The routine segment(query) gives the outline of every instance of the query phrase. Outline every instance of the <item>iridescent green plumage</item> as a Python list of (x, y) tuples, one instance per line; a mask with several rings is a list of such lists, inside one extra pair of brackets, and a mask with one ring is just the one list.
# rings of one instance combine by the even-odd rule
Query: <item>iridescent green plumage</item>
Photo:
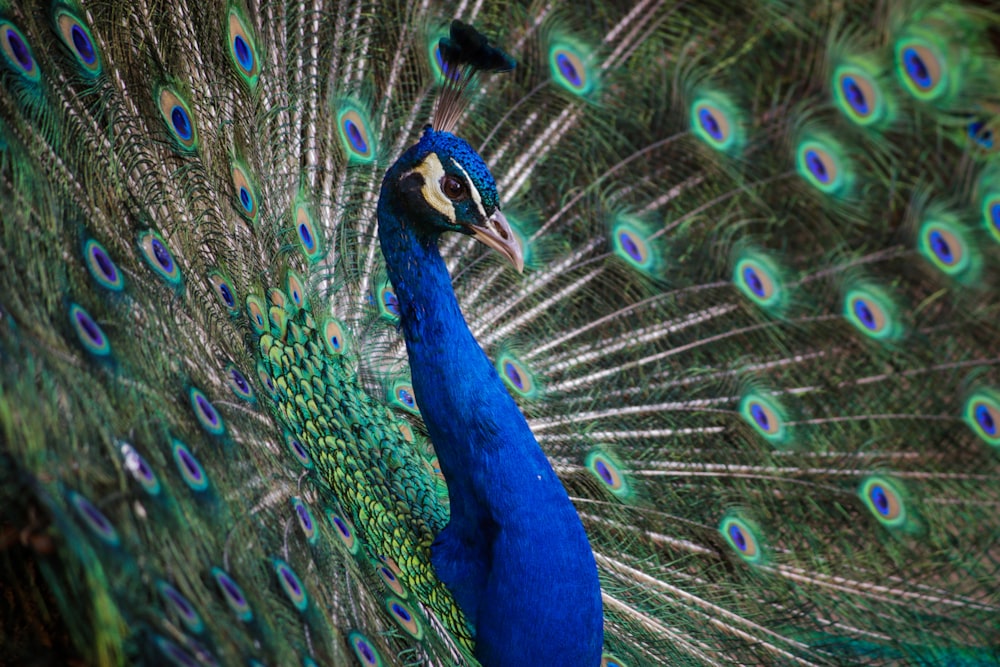
[(431, 118), (444, 74), (437, 45), (453, 17), (476, 25), (518, 58), (513, 74), (482, 80), (454, 129), (485, 157), (524, 250), (523, 277), (458, 234), (441, 241), (461, 309), (575, 502), (597, 557), (604, 595), (606, 664), (969, 664), (998, 662), (1000, 453), (999, 180), (991, 131), (997, 128), (997, 6), (943, 2), (591, 2), (572, 8), (530, 3), (317, 2), (313, 3), (0, 2), (0, 568), (3, 572), (0, 653), (15, 661), (70, 650), (89, 664), (413, 664), (469, 664), (475, 633), (430, 566), (429, 545), (448, 520), (447, 490), (414, 401), (395, 299), (375, 236), (375, 204), (382, 175)]

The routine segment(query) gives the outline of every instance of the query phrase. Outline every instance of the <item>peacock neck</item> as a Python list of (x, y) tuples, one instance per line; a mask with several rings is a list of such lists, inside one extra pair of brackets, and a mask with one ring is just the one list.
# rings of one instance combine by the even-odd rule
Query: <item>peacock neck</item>
[(472, 335), (460, 310), (447, 268), (438, 250), (436, 235), (421, 234), (405, 224), (398, 211), (380, 206), (380, 238), (387, 261), (387, 269), (398, 301), (402, 330), (407, 348), (415, 397), (428, 429), (452, 498), (452, 521), (461, 520), (466, 513), (492, 513), (490, 489), (498, 484), (497, 470), (487, 474), (494, 461), (502, 458), (511, 462), (528, 459), (549, 468), (524, 419), (487, 357)]
[(405, 219), (405, 211), (384, 187), (379, 203), (379, 236), (388, 272), (398, 301), (414, 393), (449, 489), (450, 515), (448, 526), (438, 534), (430, 552), (436, 572), (476, 630), (476, 658), (485, 666), (524, 664), (570, 664), (590, 667), (600, 661), (603, 622), (596, 564), (578, 515), (525, 420), (488, 358), (473, 337), (457, 304), (448, 270), (437, 249), (437, 234), (421, 234)]

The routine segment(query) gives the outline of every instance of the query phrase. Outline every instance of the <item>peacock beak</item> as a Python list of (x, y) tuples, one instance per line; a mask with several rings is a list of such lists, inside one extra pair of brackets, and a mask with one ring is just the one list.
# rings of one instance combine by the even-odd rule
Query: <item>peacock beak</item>
[(497, 209), (491, 217), (482, 226), (476, 225), (468, 227), (474, 237), (479, 241), (499, 252), (512, 263), (519, 273), (523, 272), (524, 264), (523, 253), (519, 240), (512, 230), (504, 215)]

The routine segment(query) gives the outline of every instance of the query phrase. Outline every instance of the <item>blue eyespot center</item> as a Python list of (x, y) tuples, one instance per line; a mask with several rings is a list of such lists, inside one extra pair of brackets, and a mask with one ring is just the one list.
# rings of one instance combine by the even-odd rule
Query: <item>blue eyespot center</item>
[(245, 187), (240, 187), (239, 193), (239, 197), (242, 207), (248, 212), (252, 212), (252, 202), (250, 194)]
[(524, 388), (524, 383), (521, 375), (513, 363), (509, 361), (505, 363), (504, 368), (505, 373), (508, 378), (517, 388), (523, 390)]
[(405, 622), (410, 622), (412, 618), (411, 614), (407, 610), (397, 603), (393, 603), (392, 608), (393, 612), (400, 618)]
[(415, 401), (413, 397), (409, 391), (405, 389), (398, 389), (398, 396), (401, 402), (408, 407), (415, 407)]
[(376, 663), (376, 658), (371, 648), (367, 642), (361, 639), (357, 639), (355, 642), (356, 647), (363, 657), (368, 663)]
[(720, 125), (710, 110), (703, 108), (698, 113), (698, 119), (703, 129), (715, 140), (720, 141), (724, 138)]
[(307, 508), (301, 504), (297, 504), (295, 508), (298, 517), (303, 528), (307, 531), (311, 531), (313, 527), (312, 520)]
[(869, 105), (863, 91), (853, 77), (847, 76), (843, 78), (841, 83), (843, 95), (853, 110), (860, 115), (867, 115), (870, 111)]
[(998, 432), (997, 424), (990, 411), (987, 405), (983, 403), (977, 403), (974, 408), (974, 414), (977, 422), (986, 434), (992, 437), (996, 436)]
[(301, 223), (298, 228), (300, 238), (308, 250), (313, 250), (315, 245), (313, 237), (308, 227), (305, 223)]
[(856, 299), (854, 303), (854, 310), (855, 314), (864, 327), (870, 330), (874, 330), (876, 327), (876, 323), (875, 318), (871, 310), (865, 302), (861, 299)]
[(747, 541), (741, 528), (734, 524), (729, 526), (729, 535), (735, 545), (741, 552), (745, 552), (747, 549)]
[(968, 125), (968, 136), (972, 139), (979, 145), (984, 148), (989, 149), (993, 148), (994, 142), (994, 138), (992, 129), (986, 127), (984, 122), (980, 121), (974, 121)]
[(339, 517), (334, 517), (333, 521), (335, 525), (340, 532), (345, 538), (351, 538), (351, 533), (344, 521)]
[(352, 147), (359, 153), (367, 153), (368, 147), (362, 133), (355, 122), (349, 118), (344, 121), (344, 129)]
[(244, 70), (252, 70), (254, 63), (254, 58), (247, 42), (240, 34), (234, 37), (233, 47), (239, 64)]
[(746, 267), (743, 272), (744, 279), (747, 285), (755, 295), (762, 298), (765, 297), (765, 290), (762, 282), (754, 269)]
[(947, 241), (939, 231), (935, 230), (930, 233), (929, 238), (931, 247), (935, 255), (945, 264), (952, 264), (955, 260), (954, 255)]
[(919, 88), (926, 89), (931, 87), (933, 83), (928, 68), (921, 57), (913, 47), (904, 49), (903, 56), (904, 66), (907, 74), (910, 78)]
[(115, 282), (117, 279), (117, 271), (115, 266), (103, 249), (96, 245), (92, 245), (91, 250), (91, 254), (104, 277), (110, 282)]
[(606, 463), (602, 460), (598, 459), (595, 463), (595, 468), (602, 480), (609, 485), (614, 485), (614, 479), (612, 474)]
[(887, 516), (890, 511), (890, 504), (884, 489), (879, 485), (872, 485), (869, 495), (876, 510), (883, 516)]
[(231, 308), (235, 306), (235, 300), (233, 295), (227, 284), (222, 283), (224, 284), (220, 284), (218, 289), (226, 304)]
[(75, 48), (79, 56), (88, 64), (94, 64), (96, 58), (96, 54), (93, 48), (91, 41), (82, 28), (75, 24), (71, 29), (71, 37)]
[(812, 174), (823, 184), (829, 183), (830, 177), (826, 166), (824, 162), (815, 150), (807, 150), (805, 158), (807, 167)]
[(189, 118), (187, 113), (180, 105), (175, 105), (171, 111), (171, 120), (175, 131), (182, 140), (187, 141), (192, 138), (192, 130)]
[(397, 297), (392, 291), (386, 290), (383, 296), (383, 300), (387, 311), (391, 314), (397, 316), (399, 315), (399, 306)]
[(770, 429), (770, 423), (767, 415), (761, 404), (753, 403), (750, 408), (751, 415), (760, 428), (766, 431)]
[(640, 262), (643, 260), (641, 252), (638, 246), (627, 231), (624, 231), (619, 234), (619, 241), (622, 247), (629, 256), (635, 261)]
[(19, 63), (25, 70), (29, 70), (33, 69), (33, 59), (25, 43), (18, 33), (12, 29), (7, 29), (6, 36), (11, 49)]
[(238, 605), (242, 605), (245, 603), (245, 599), (235, 583), (227, 576), (220, 574), (218, 578), (219, 582), (225, 590), (226, 594), (234, 600)]
[(556, 54), (556, 63), (559, 70), (572, 86), (579, 87), (582, 85), (582, 81), (576, 68), (567, 54), (563, 53)]
[(100, 347), (104, 341), (104, 337), (102, 332), (95, 322), (82, 309), (78, 309), (75, 314), (77, 322), (83, 331), (95, 346)]
[(196, 460), (184, 449), (178, 449), (178, 456), (191, 478), (197, 481), (202, 479), (202, 469)]
[(174, 266), (172, 257), (166, 247), (157, 239), (155, 238), (151, 240), (151, 244), (156, 260), (165, 271), (172, 272)]

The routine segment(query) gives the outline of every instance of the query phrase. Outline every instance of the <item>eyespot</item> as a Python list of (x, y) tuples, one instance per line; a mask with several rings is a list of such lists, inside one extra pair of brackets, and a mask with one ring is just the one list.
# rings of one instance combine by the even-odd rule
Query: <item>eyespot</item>
[(268, 319), (265, 313), (265, 308), (263, 300), (259, 297), (255, 295), (249, 295), (246, 299), (246, 309), (252, 327), (258, 335), (262, 335), (267, 331), (268, 325)]
[(619, 216), (611, 227), (611, 242), (614, 253), (630, 266), (646, 274), (655, 274), (658, 268), (659, 260), (649, 240), (652, 232), (642, 222), (627, 216)]
[(291, 434), (286, 433), (285, 438), (289, 450), (302, 466), (308, 469), (312, 468), (313, 464), (307, 450), (300, 440)]
[(632, 495), (632, 491), (627, 479), (618, 463), (609, 455), (600, 449), (591, 450), (585, 459), (585, 465), (587, 469), (610, 493), (621, 499), (629, 499)]
[(740, 412), (745, 421), (760, 435), (773, 444), (778, 445), (787, 444), (790, 438), (786, 425), (787, 420), (781, 405), (773, 396), (766, 396), (757, 392), (749, 392), (740, 402)]
[(262, 362), (258, 362), (257, 369), (258, 378), (261, 383), (269, 395), (273, 398), (277, 398), (278, 394), (278, 390), (272, 378), (265, 367)]
[(829, 141), (809, 140), (801, 143), (797, 151), (797, 167), (800, 174), (814, 187), (826, 194), (837, 194), (844, 190), (848, 180), (843, 166), (845, 161), (838, 147)]
[(1000, 396), (995, 391), (988, 389), (980, 389), (971, 395), (965, 404), (964, 419), (973, 432), (988, 444), (994, 447), (1000, 447)]
[(387, 282), (381, 288), (379, 292), (379, 309), (383, 318), (393, 323), (398, 322), (400, 316), (399, 303), (391, 284)]
[(162, 654), (178, 667), (201, 667), (201, 664), (193, 657), (174, 642), (162, 636), (155, 635), (155, 643)]
[(629, 667), (628, 663), (627, 663), (611, 654), (605, 652), (602, 656), (600, 667)]
[(128, 443), (120, 443), (120, 449), (123, 459), (124, 467), (138, 483), (142, 486), (145, 491), (151, 495), (158, 495), (161, 488), (157, 477), (153, 470), (141, 455)]
[(887, 105), (876, 77), (858, 66), (840, 66), (834, 72), (833, 86), (834, 100), (838, 107), (849, 120), (861, 126), (870, 126), (886, 118), (888, 114)]
[(764, 555), (758, 535), (758, 531), (755, 525), (743, 518), (730, 514), (723, 518), (719, 530), (727, 543), (745, 561), (752, 564), (758, 564), (764, 561)]
[(224, 274), (214, 271), (208, 275), (208, 279), (223, 306), (232, 314), (236, 314), (238, 311), (235, 293), (235, 289), (229, 279)]
[(211, 572), (214, 579), (227, 604), (236, 615), (238, 619), (244, 622), (248, 622), (253, 619), (253, 614), (246, 597), (238, 584), (223, 570), (217, 567), (213, 567)]
[(579, 45), (566, 42), (557, 42), (549, 49), (549, 62), (551, 75), (554, 82), (564, 89), (577, 96), (585, 96), (595, 88), (595, 73), (588, 64), (590, 58), (586, 50)]
[(116, 547), (120, 541), (119, 537), (114, 527), (104, 514), (92, 503), (82, 495), (73, 491), (68, 491), (68, 499), (73, 508), (89, 530), (106, 544)]
[(961, 280), (970, 280), (975, 278), (978, 273), (978, 263), (976, 253), (968, 242), (961, 226), (951, 220), (943, 218), (928, 220), (922, 225), (918, 239), (918, 249), (935, 267), (951, 277)]
[(316, 225), (310, 208), (305, 204), (301, 202), (296, 205), (295, 212), (295, 220), (296, 230), (301, 249), (306, 258), (311, 262), (319, 261), (324, 256), (323, 245), (323, 240), (319, 230)]
[(231, 172), (237, 208), (238, 212), (245, 218), (252, 223), (256, 223), (258, 216), (258, 200), (256, 188), (251, 183), (247, 172), (241, 165), (234, 163), (232, 166)]
[(347, 340), (344, 326), (337, 320), (331, 318), (324, 321), (324, 340), (327, 351), (331, 354), (338, 355), (346, 353), (347, 349)]
[(390, 615), (404, 631), (416, 640), (422, 639), (423, 635), (422, 626), (412, 609), (401, 600), (393, 596), (389, 596), (386, 600), (385, 605)]
[(784, 292), (779, 274), (769, 258), (753, 253), (746, 253), (737, 261), (734, 270), (733, 281), (737, 288), (747, 297), (759, 306), (768, 310), (777, 310), (784, 305)]
[(896, 318), (891, 300), (878, 288), (871, 286), (850, 289), (845, 299), (845, 315), (849, 322), (865, 335), (878, 340), (891, 340), (901, 337), (901, 326)]
[(225, 427), (222, 419), (212, 404), (201, 390), (193, 387), (189, 390), (189, 398), (192, 409), (200, 426), (208, 433), (212, 435), (218, 435), (224, 433)]
[(420, 414), (416, 402), (412, 385), (406, 381), (395, 381), (391, 387), (389, 399), (390, 403), (407, 411), (413, 414)]
[(905, 503), (897, 485), (885, 478), (874, 476), (864, 480), (859, 489), (859, 495), (868, 509), (878, 521), (890, 528), (902, 527), (908, 521)]
[(967, 132), (970, 139), (980, 147), (986, 151), (991, 151), (995, 146), (995, 138), (993, 128), (983, 121), (974, 121), (969, 124), (967, 128)]
[(18, 28), (8, 21), (0, 21), (0, 48), (9, 67), (29, 81), (36, 82), (40, 79), (40, 71), (27, 40)]
[(82, 72), (88, 76), (93, 77), (101, 73), (102, 67), (97, 48), (91, 32), (87, 25), (79, 18), (64, 8), (60, 8), (55, 14), (58, 30), (60, 37), (78, 63)]
[(391, 568), (381, 563), (373, 562), (373, 566), (385, 584), (397, 595), (404, 599), (408, 597), (405, 589), (400, 581), (397, 573)]
[(362, 633), (355, 631), (348, 634), (348, 641), (356, 657), (364, 667), (383, 667), (384, 663), (378, 651)]
[(317, 537), (316, 526), (311, 513), (307, 505), (298, 498), (293, 496), (292, 501), (293, 509), (298, 522), (308, 543), (315, 544)]
[(199, 634), (203, 631), (204, 627), (203, 621), (197, 611), (183, 595), (172, 586), (164, 581), (157, 582), (157, 588), (164, 602), (168, 608), (174, 611), (181, 620), (187, 630), (194, 634)]
[(353, 526), (349, 520), (331, 510), (327, 510), (326, 514), (329, 521), (333, 527), (336, 535), (341, 542), (351, 554), (355, 555), (359, 552), (361, 544), (359, 540), (357, 540)]
[(736, 107), (727, 96), (719, 93), (712, 93), (698, 96), (691, 105), (690, 116), (691, 128), (695, 135), (713, 149), (728, 153), (737, 152), (745, 143), (743, 124)]
[(196, 150), (198, 142), (197, 137), (197, 131), (189, 107), (179, 94), (168, 88), (162, 88), (158, 95), (158, 104), (160, 112), (168, 130), (175, 141), (176, 146), (181, 152), (190, 153)]
[(497, 371), (508, 387), (518, 395), (527, 398), (535, 398), (538, 394), (538, 387), (532, 374), (522, 362), (509, 353), (504, 353), (498, 356), (496, 363)]
[(1000, 192), (990, 192), (983, 197), (981, 209), (983, 223), (997, 242), (1000, 242)]
[(279, 584), (286, 596), (296, 609), (300, 611), (304, 611), (308, 605), (308, 596), (301, 581), (288, 564), (279, 559), (273, 559), (273, 565)]
[(440, 182), (441, 189), (447, 198), (453, 201), (461, 201), (469, 198), (469, 193), (464, 183), (456, 177), (445, 173)]
[(368, 163), (373, 162), (375, 155), (368, 123), (359, 108), (349, 105), (341, 109), (338, 115), (338, 127), (341, 140), (351, 162)]
[(206, 490), (209, 485), (209, 481), (202, 466), (183, 442), (175, 439), (172, 442), (172, 456), (179, 472), (186, 485), (194, 491), (199, 492)]
[(229, 54), (238, 73), (245, 83), (252, 89), (256, 86), (259, 75), (259, 62), (255, 45), (255, 41), (251, 33), (247, 28), (242, 16), (236, 9), (232, 8), (229, 13), (228, 20), (228, 38)]
[(180, 268), (161, 236), (154, 231), (147, 231), (140, 234), (139, 241), (143, 258), (150, 268), (170, 285), (177, 286), (181, 283), (181, 273)]
[(926, 101), (936, 99), (947, 90), (947, 69), (938, 47), (929, 41), (920, 37), (912, 36), (898, 40), (895, 50), (898, 73), (906, 89), (918, 99)]
[(88, 239), (84, 246), (84, 257), (86, 266), (90, 274), (99, 285), (111, 291), (121, 291), (124, 284), (123, 275), (112, 260), (103, 246), (94, 239)]
[(305, 288), (301, 278), (294, 271), (289, 271), (287, 275), (287, 288), (293, 304), (297, 307), (303, 309), (308, 308)]
[(226, 381), (230, 388), (236, 396), (249, 402), (255, 402), (255, 395), (253, 390), (243, 373), (231, 364), (226, 367), (225, 371)]
[(74, 302), (69, 309), (69, 316), (71, 324), (81, 344), (89, 354), (100, 357), (110, 356), (111, 349), (109, 340), (100, 327), (93, 319), (86, 310)]

